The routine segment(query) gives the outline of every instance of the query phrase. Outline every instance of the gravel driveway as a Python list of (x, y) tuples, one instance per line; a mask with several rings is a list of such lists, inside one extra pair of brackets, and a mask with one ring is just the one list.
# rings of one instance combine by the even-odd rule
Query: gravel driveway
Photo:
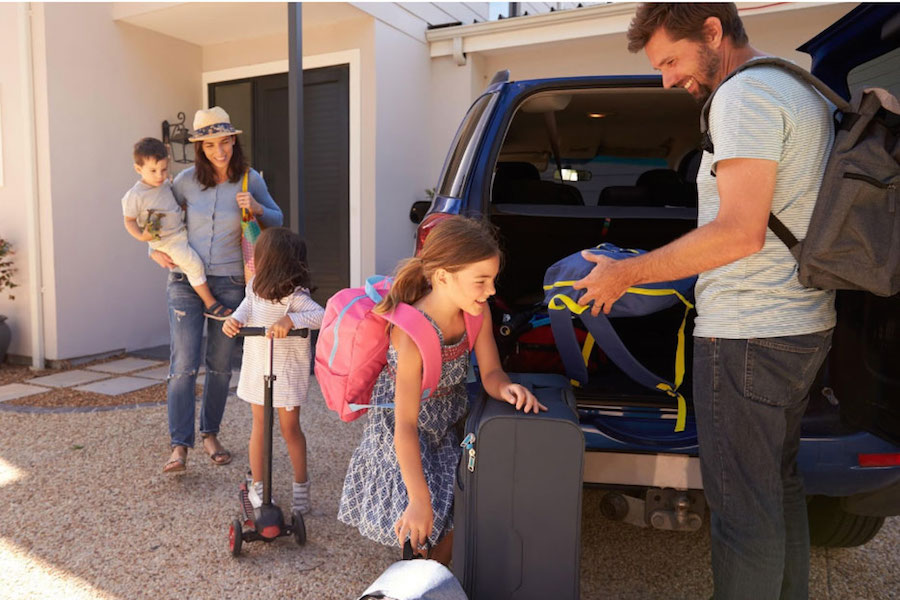
[[(217, 467), (200, 450), (189, 453), (187, 473), (168, 477), (159, 473), (168, 451), (164, 405), (92, 413), (24, 414), (0, 410), (0, 598), (134, 599), (183, 598), (353, 599), (394, 559), (397, 552), (366, 540), (336, 520), (337, 501), (348, 459), (361, 433), (362, 422), (344, 424), (326, 410), (318, 389), (311, 385), (310, 400), (300, 417), (309, 440), (313, 511), (307, 520), (310, 543), (299, 549), (288, 537), (271, 544), (247, 544), (240, 559), (232, 559), (227, 548), (227, 526), (237, 511), (237, 486), (246, 471), (250, 413), (242, 401), (229, 400), (220, 438), (236, 454), (232, 465)], [(604, 521), (599, 512), (600, 491), (586, 489), (584, 503), (582, 570), (583, 599), (632, 598), (695, 599), (711, 595), (708, 525), (694, 535), (657, 531)], [(814, 550), (811, 579), (812, 599), (896, 598), (900, 587), (897, 551), (900, 546), (900, 519), (892, 518), (870, 544), (857, 549)], [(274, 494), (289, 504), (290, 468), (284, 445), (276, 437)]]

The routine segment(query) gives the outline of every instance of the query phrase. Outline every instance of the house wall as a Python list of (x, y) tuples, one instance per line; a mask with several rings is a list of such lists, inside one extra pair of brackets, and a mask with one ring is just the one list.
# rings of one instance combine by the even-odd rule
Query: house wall
[(22, 150), (26, 133), (26, 121), (23, 94), (25, 84), (20, 66), (22, 42), (19, 29), (19, 8), (14, 3), (0, 3), (0, 136), (0, 140), (3, 180), (0, 188), (0, 237), (11, 243), (15, 253), (12, 259), (17, 270), (12, 279), (19, 287), (7, 292), (0, 292), (0, 314), (8, 317), (7, 324), (13, 332), (9, 354), (22, 355), (29, 353), (31, 335), (29, 277), (29, 261), (33, 258), (28, 253), (29, 233), (27, 196), (28, 184), (26, 177), (27, 157)]
[(133, 142), (146, 135), (159, 136), (162, 119), (173, 120), (178, 111), (188, 112), (200, 104), (201, 50), (194, 45), (112, 20), (110, 4), (34, 4), (42, 12), (43, 38), (40, 52), (47, 78), (38, 96), (45, 108), (39, 112), (40, 193), (52, 205), (44, 219), (54, 246), (44, 256), (53, 268), (45, 270), (46, 353), (47, 359), (65, 359), (120, 349), (132, 349), (164, 343), (168, 340), (167, 316), (164, 309), (166, 273), (147, 258), (147, 246), (132, 239), (123, 228), (120, 199), (136, 179), (131, 158)]
[[(497, 70), (508, 68), (511, 72), (511, 79), (527, 79), (547, 77), (651, 73), (652, 69), (643, 53), (630, 54), (627, 49), (625, 32), (603, 36), (496, 51), (486, 52), (483, 79), (484, 86)], [(808, 55), (796, 52), (795, 48), (808, 40), (855, 7), (855, 3), (835, 3), (837, 4), (755, 15), (750, 12), (741, 14), (751, 45), (762, 51), (790, 59), (807, 68), (810, 63)]]
[(405, 34), (377, 20), (375, 24), (376, 127), (375, 169), (377, 173), (375, 215), (374, 222), (376, 239), (374, 272), (391, 273), (399, 259), (411, 255), (414, 248), (415, 226), (407, 217), (411, 204), (416, 200), (425, 200), (425, 189), (434, 186), (433, 170), (429, 164), (431, 141), (429, 124), (430, 118), (428, 98), (430, 78), (428, 45)]

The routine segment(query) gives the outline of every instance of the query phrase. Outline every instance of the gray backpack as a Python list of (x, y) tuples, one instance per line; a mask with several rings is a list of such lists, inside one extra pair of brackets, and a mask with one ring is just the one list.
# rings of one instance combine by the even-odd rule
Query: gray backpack
[[(775, 215), (770, 213), (768, 226), (787, 246), (798, 263), (798, 279), (804, 286), (823, 289), (864, 290), (880, 296), (891, 296), (900, 292), (900, 210), (897, 189), (900, 185), (900, 101), (883, 89), (869, 88), (855, 94), (849, 103), (812, 74), (792, 63), (776, 57), (766, 57), (744, 63), (729, 75), (722, 83), (745, 69), (764, 65), (777, 66), (806, 81), (837, 107), (835, 139), (805, 239), (800, 242)], [(702, 108), (701, 127), (704, 150), (713, 153), (713, 146), (708, 131), (708, 116), (715, 91)]]

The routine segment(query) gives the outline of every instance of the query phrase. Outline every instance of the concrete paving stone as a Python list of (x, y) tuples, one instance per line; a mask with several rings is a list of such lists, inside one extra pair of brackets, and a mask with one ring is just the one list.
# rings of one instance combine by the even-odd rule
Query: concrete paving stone
[(160, 383), (152, 379), (127, 376), (123, 376), (96, 382), (74, 388), (77, 390), (97, 393), (107, 395), (119, 395), (148, 387)]
[[(149, 369), (131, 373), (132, 376), (139, 377), (143, 377), (153, 379), (160, 381), (164, 381), (168, 378), (169, 368), (169, 364), (164, 364), (164, 365)], [(205, 366), (201, 366), (198, 371), (198, 378), (205, 374)]]
[(131, 357), (118, 360), (89, 367), (88, 368), (93, 371), (97, 371), (106, 373), (119, 374), (126, 373), (140, 369), (159, 366), (163, 364), (159, 361), (149, 360)]
[(48, 388), (41, 387), (19, 383), (14, 383), (0, 386), (0, 402), (16, 399), (49, 391)]
[(26, 380), (26, 383), (54, 387), (68, 387), (85, 384), (103, 379), (110, 375), (78, 369), (75, 369)]

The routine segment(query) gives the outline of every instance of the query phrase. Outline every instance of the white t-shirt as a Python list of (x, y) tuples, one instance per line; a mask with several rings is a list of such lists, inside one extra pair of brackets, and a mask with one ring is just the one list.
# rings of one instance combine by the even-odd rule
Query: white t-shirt
[[(697, 179), (699, 199), (698, 227), (713, 221), (720, 209), (715, 172), (717, 161), (734, 158), (768, 159), (778, 162), (777, 177), (771, 210), (799, 240), (804, 240), (834, 137), (833, 107), (807, 83), (776, 67), (760, 66), (740, 73), (722, 85), (714, 97), (709, 116), (709, 128), (715, 155), (704, 152)], [(797, 264), (785, 244), (768, 228), (764, 247), (755, 254), (701, 274), (696, 285), (697, 313), (694, 335), (700, 337), (719, 337), (731, 339), (765, 338), (812, 333), (833, 327), (835, 323), (834, 292), (803, 287), (797, 277)]]

